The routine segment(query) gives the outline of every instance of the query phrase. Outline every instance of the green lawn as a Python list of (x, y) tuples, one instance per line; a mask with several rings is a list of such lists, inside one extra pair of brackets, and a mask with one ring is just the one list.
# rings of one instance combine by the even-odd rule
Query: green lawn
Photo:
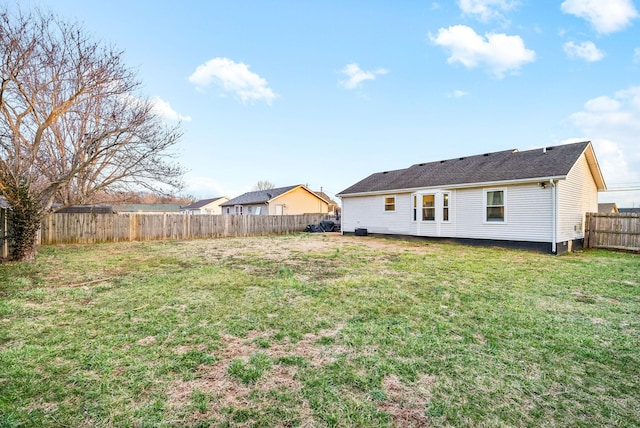
[(95, 427), (356, 426), (555, 426), (559, 427), (640, 426), (640, 255), (595, 250), (556, 257), (533, 252), (375, 238), (317, 234), (289, 236), (178, 242), (129, 243), (41, 248), (35, 264), (0, 264), (0, 427)]

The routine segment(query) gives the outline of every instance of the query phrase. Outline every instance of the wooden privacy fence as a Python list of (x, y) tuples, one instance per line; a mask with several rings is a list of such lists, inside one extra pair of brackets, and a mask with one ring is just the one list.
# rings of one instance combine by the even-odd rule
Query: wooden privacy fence
[(585, 224), (586, 225), (584, 243), (586, 248), (604, 248), (625, 250), (629, 251), (640, 252), (640, 214), (612, 213), (603, 214), (597, 213), (587, 213)]
[(42, 222), (40, 234), (40, 245), (57, 244), (160, 240), (183, 240), (203, 238), (232, 237), (278, 234), (286, 234), (305, 230), (306, 225), (317, 223), (328, 218), (326, 214), (284, 215), (280, 216), (248, 215), (205, 215), (163, 214), (58, 214), (48, 215)]
[[(44, 218), (41, 224), (39, 241), (40, 245), (132, 241), (165, 240), (183, 240), (203, 238), (234, 237), (279, 234), (286, 234), (303, 231), (308, 224), (316, 224), (331, 217), (325, 214), (284, 215), (278, 216), (250, 215), (206, 215), (166, 214), (129, 214), (55, 213)], [(0, 259), (7, 259), (10, 249), (8, 222), (9, 210), (0, 207)]]

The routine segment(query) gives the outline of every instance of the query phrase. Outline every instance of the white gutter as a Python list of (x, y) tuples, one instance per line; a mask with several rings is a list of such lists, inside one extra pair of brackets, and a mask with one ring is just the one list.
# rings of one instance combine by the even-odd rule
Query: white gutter
[(549, 179), (552, 189), (552, 223), (552, 253), (557, 255), (557, 225), (558, 217), (557, 210), (558, 212), (557, 205), (557, 188), (556, 184), (553, 179)]

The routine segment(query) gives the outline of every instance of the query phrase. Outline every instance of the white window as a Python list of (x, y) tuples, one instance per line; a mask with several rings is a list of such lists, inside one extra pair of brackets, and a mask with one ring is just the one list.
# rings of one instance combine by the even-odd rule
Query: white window
[(392, 212), (395, 211), (395, 197), (385, 197), (384, 210), (384, 211), (388, 212)]
[(417, 204), (417, 195), (413, 195), (413, 221), (417, 221), (417, 213), (418, 209)]
[(257, 207), (256, 208), (255, 213), (256, 215), (260, 215), (261, 214), (261, 210), (262, 208), (263, 207), (259, 206)]
[(442, 217), (442, 221), (444, 222), (448, 222), (449, 220), (449, 207), (450, 193), (443, 193)]
[(426, 195), (422, 195), (422, 221), (435, 221), (435, 194), (428, 194)]
[(243, 213), (243, 206), (241, 205), (236, 205), (235, 208), (235, 214), (238, 215), (242, 215)]
[(506, 220), (505, 212), (506, 202), (506, 189), (491, 189), (485, 191), (485, 222), (505, 222)]

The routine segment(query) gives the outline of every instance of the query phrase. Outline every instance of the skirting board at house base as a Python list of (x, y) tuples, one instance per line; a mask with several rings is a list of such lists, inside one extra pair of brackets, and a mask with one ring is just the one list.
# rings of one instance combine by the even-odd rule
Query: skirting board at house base
[(473, 245), (490, 247), (492, 246), (506, 248), (522, 249), (540, 252), (550, 254), (561, 254), (574, 251), (579, 251), (583, 249), (583, 239), (579, 239), (556, 243), (556, 252), (553, 252), (551, 243), (520, 241), (500, 240), (461, 238), (452, 238), (432, 237), (408, 235), (384, 234), (368, 232), (366, 235), (343, 231), (343, 235), (381, 237), (408, 240), (455, 243), (467, 245)]

